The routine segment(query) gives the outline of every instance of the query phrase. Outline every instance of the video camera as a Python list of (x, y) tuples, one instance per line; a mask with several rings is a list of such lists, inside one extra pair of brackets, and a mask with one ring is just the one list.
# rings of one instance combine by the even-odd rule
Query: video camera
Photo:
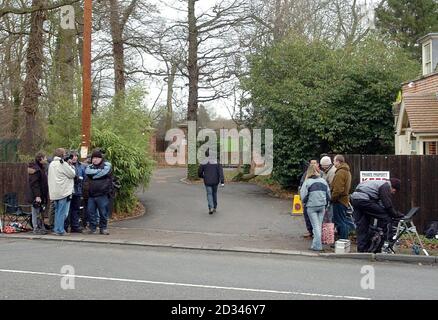
[(68, 152), (64, 158), (62, 160), (61, 158), (61, 163), (65, 162), (69, 162), (68, 161), (73, 159), (74, 155), (74, 153), (72, 152)]
[(32, 204), (33, 208), (38, 209), (42, 210), (40, 211), (45, 211), (45, 205), (40, 202), (35, 201), (34, 200)]

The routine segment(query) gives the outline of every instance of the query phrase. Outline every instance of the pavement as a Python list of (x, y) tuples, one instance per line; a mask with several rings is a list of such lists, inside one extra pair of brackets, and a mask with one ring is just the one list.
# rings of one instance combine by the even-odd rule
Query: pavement
[[(289, 200), (280, 199), (272, 195), (270, 191), (257, 185), (244, 183), (230, 183), (219, 189), (218, 200), (218, 212), (212, 215), (208, 214), (205, 190), (203, 184), (189, 184), (181, 182), (186, 174), (185, 169), (177, 168), (155, 170), (150, 187), (145, 190), (139, 190), (138, 197), (146, 209), (145, 214), (138, 218), (115, 222), (109, 225), (110, 235), (106, 236), (101, 235), (71, 234), (64, 236), (49, 235), (39, 236), (28, 233), (21, 233), (9, 235), (0, 234), (0, 238), (43, 240), (70, 242), (79, 242), (179, 248), (201, 250), (211, 250), (309, 256), (315, 257), (319, 255), (323, 257), (350, 258), (370, 260), (389, 260), (433, 264), (438, 263), (438, 257), (363, 254), (337, 255), (330, 253), (319, 254), (308, 250), (312, 241), (302, 238), (305, 228), (304, 217), (291, 215), (291, 204)], [(326, 247), (328, 253), (334, 250)]]
[[(341, 260), (329, 260), (318, 257), (241, 253), (115, 245), (107, 244), (75, 243), (44, 241), (31, 241), (19, 239), (0, 239), (0, 255), (8, 259), (0, 259), (0, 300), (19, 299), (57, 300), (62, 299), (80, 300), (85, 299), (134, 299), (175, 300), (175, 306), (182, 300), (212, 300), (216, 301), (227, 300), (366, 300), (370, 299), (413, 300), (419, 299), (432, 300), (438, 299), (436, 267), (425, 265), (410, 265), (402, 263), (375, 263), (349, 259)], [(168, 314), (170, 310), (156, 310)]]

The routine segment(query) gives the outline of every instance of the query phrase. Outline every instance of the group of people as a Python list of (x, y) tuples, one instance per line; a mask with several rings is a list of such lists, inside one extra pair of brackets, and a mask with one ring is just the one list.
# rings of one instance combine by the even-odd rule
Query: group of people
[[(49, 162), (44, 153), (38, 153), (28, 167), (29, 187), (28, 200), (32, 207), (32, 225), (34, 234), (45, 234), (50, 230), (56, 235), (62, 236), (68, 232), (75, 233), (83, 233), (86, 229), (89, 234), (97, 234), (97, 220), (100, 234), (109, 235), (107, 226), (110, 207), (110, 199), (114, 194), (111, 162), (105, 161), (103, 154), (100, 150), (94, 150), (85, 163), (79, 161), (77, 151), (70, 151), (68, 155), (65, 149), (59, 148), (55, 150), (54, 156)], [(45, 223), (45, 212), (49, 211), (49, 225)], [(85, 208), (82, 212), (81, 208)]]
[(314, 238), (310, 249), (314, 251), (323, 251), (322, 240), (322, 227), (323, 221), (335, 223), (336, 239), (348, 239), (351, 231), (355, 231), (357, 240), (357, 252), (368, 252), (370, 239), (369, 229), (375, 218), (379, 225), (388, 232), (391, 219), (400, 218), (402, 215), (394, 209), (391, 197), (396, 191), (400, 190), (401, 181), (395, 177), (385, 181), (364, 181), (357, 186), (354, 192), (350, 195), (352, 179), (350, 168), (343, 155), (336, 155), (333, 160), (328, 156), (323, 156), (320, 161), (316, 159), (310, 160), (307, 168), (300, 181), (299, 191), (304, 207), (304, 214), (307, 231), (304, 238)]

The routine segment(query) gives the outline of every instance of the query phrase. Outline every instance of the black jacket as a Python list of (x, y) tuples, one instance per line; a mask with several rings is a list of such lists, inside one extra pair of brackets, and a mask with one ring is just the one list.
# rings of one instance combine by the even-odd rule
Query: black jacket
[(203, 178), (204, 180), (204, 184), (208, 186), (212, 186), (217, 185), (220, 183), (224, 184), (224, 176), (223, 169), (221, 165), (216, 163), (209, 163), (200, 165), (198, 170), (198, 174), (199, 178)]
[[(110, 196), (113, 191), (113, 178), (111, 169), (109, 173), (100, 178), (94, 179), (94, 174), (88, 174), (86, 169), (88, 189), (88, 197), (93, 197), (106, 196), (104, 195)], [(96, 169), (104, 169), (105, 161), (101, 161), (103, 162), (98, 166), (91, 165), (87, 168)]]
[(28, 164), (28, 176), (29, 188), (27, 196), (27, 202), (32, 204), (36, 197), (40, 197), (43, 204), (47, 204), (48, 200), (48, 181), (46, 172), (44, 166), (36, 162), (33, 162)]

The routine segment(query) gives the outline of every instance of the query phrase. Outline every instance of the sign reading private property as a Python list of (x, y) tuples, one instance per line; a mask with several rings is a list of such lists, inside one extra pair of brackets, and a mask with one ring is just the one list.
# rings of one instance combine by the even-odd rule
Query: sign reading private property
[(369, 180), (386, 180), (390, 179), (390, 172), (388, 171), (361, 171), (360, 174), (360, 182), (366, 181)]

